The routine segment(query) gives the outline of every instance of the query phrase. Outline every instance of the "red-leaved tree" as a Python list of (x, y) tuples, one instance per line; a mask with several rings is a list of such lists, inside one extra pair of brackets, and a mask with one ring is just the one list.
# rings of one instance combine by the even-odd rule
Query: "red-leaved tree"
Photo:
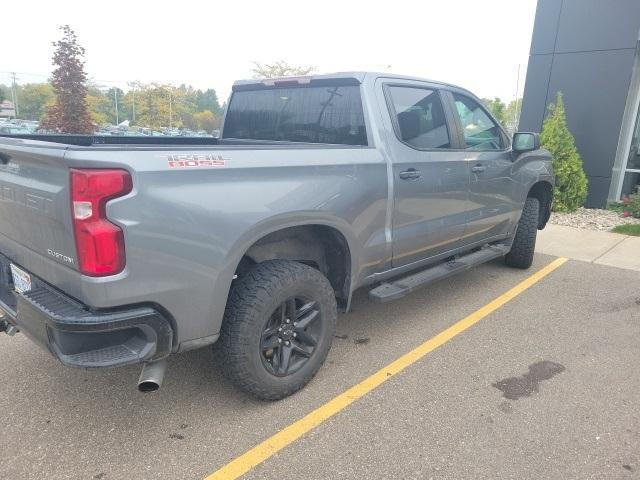
[(84, 70), (84, 63), (83, 58), (85, 51), (83, 47), (78, 44), (75, 32), (66, 24), (60, 28), (63, 33), (63, 37), (52, 45), (56, 48), (53, 58), (54, 69), (51, 81), (56, 97), (55, 103), (47, 111), (46, 118), (41, 124), (42, 128), (60, 133), (77, 134), (90, 134), (95, 131), (95, 127), (91, 121), (86, 99), (87, 93), (87, 76)]

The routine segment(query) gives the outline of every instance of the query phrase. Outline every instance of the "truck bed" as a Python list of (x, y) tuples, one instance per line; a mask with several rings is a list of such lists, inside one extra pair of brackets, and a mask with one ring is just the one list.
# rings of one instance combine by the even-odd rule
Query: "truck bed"
[[(50, 136), (32, 135), (24, 138), (0, 136), (0, 252), (16, 265), (95, 311), (139, 304), (161, 306), (167, 318), (188, 319), (175, 326), (175, 348), (191, 341), (213, 341), (219, 328), (233, 274), (246, 248), (267, 233), (274, 218), (280, 221), (282, 212), (297, 221), (307, 217), (317, 223), (347, 225), (358, 222), (357, 218), (372, 217), (380, 220), (355, 231), (370, 248), (365, 259), (370, 271), (386, 249), (385, 238), (374, 231), (383, 226), (387, 207), (387, 165), (379, 151), (366, 146), (237, 140), (225, 139), (224, 144), (192, 145), (187, 138), (151, 137), (144, 141), (180, 142), (139, 144), (140, 137), (100, 137), (100, 140), (123, 143), (92, 143), (96, 137)], [(103, 277), (91, 277), (80, 273), (71, 212), (70, 169), (117, 169), (129, 171), (133, 181), (133, 189), (129, 194), (109, 201), (105, 212), (108, 219), (123, 230), (127, 267), (120, 273)], [(198, 137), (196, 141), (215, 143), (215, 139)], [(357, 271), (354, 276), (366, 276), (366, 272)], [(332, 212), (343, 212), (339, 218)]]

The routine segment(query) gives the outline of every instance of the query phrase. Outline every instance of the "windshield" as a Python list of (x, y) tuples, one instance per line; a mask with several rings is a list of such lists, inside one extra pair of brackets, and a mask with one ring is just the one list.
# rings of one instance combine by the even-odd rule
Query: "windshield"
[(367, 145), (367, 139), (359, 86), (307, 86), (301, 87), (267, 89), (233, 92), (225, 119), (223, 134), (224, 138), (354, 145)]

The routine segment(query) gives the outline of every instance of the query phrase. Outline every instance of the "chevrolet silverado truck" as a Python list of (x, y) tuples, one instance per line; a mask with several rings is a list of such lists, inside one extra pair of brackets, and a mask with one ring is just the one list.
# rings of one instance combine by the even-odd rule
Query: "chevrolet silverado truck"
[(219, 138), (122, 137), (13, 135), (0, 138), (0, 328), (10, 334), (24, 333), (70, 367), (105, 367), (141, 363), (140, 391), (153, 391), (161, 385), (168, 355), (213, 345), (216, 362), (228, 378), (245, 391), (263, 399), (281, 399), (305, 386), (325, 361), (333, 339), (338, 311), (348, 311), (354, 290), (366, 287), (372, 300), (384, 302), (405, 296), (415, 289), (501, 256), (509, 267), (528, 268), (532, 262), (537, 230), (544, 228), (550, 214), (554, 181), (549, 152), (542, 150), (536, 133), (521, 132), (510, 138), (475, 95), (454, 85), (404, 76), (370, 73), (344, 73), (303, 77), (244, 81), (234, 83)]

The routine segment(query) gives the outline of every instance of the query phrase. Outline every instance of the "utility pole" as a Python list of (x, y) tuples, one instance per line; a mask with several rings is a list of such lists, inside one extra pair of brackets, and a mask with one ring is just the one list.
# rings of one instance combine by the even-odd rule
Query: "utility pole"
[(513, 132), (510, 133), (513, 133), (518, 130), (518, 122), (519, 118), (518, 111), (518, 102), (519, 88), (520, 68), (520, 64), (518, 64), (516, 87), (516, 88), (514, 115)]
[(19, 107), (17, 89), (16, 77), (16, 73), (12, 72), (13, 83), (12, 84), (12, 101), (14, 105), (16, 119), (19, 115)]
[(169, 129), (173, 128), (172, 127), (172, 93), (170, 89), (169, 91)]
[(114, 87), (114, 92), (115, 108), (116, 120), (116, 124), (117, 126), (120, 122), (119, 121), (118, 102), (117, 93), (117, 88)]
[(126, 84), (130, 87), (131, 87), (132, 99), (132, 117), (131, 121), (135, 124), (136, 113), (135, 102), (135, 90), (137, 83), (137, 81), (133, 81)]

